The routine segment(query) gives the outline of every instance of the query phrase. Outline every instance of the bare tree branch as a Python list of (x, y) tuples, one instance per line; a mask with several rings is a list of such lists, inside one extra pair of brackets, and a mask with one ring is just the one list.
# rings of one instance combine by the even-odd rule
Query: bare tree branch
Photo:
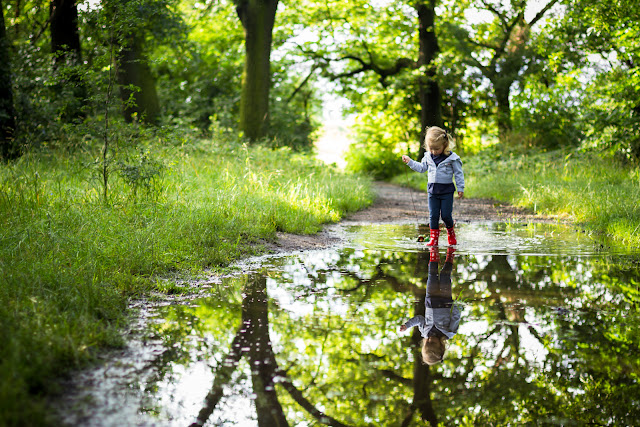
[(291, 101), (300, 90), (304, 87), (311, 77), (315, 71), (319, 66), (316, 64), (314, 64), (311, 69), (309, 73), (296, 89), (295, 89), (285, 102), (287, 104)]
[(508, 27), (508, 23), (504, 13), (503, 13), (498, 10), (490, 3), (485, 0), (482, 0), (482, 4), (491, 12), (498, 17), (501, 22), (502, 25), (505, 30), (506, 31)]
[(403, 427), (407, 427), (410, 425), (414, 415), (416, 408), (412, 406), (409, 412), (404, 419), (401, 425)]
[(386, 369), (381, 369), (377, 371), (384, 375), (384, 377), (398, 382), (404, 385), (408, 386), (412, 386), (412, 380), (404, 377), (398, 374), (393, 371)]
[(518, 14), (512, 21), (505, 30), (503, 38), (498, 49), (494, 55), (490, 63), (489, 67), (491, 70), (495, 70), (497, 61), (504, 54), (508, 42), (514, 29), (519, 22), (521, 22), (524, 16), (524, 8)]
[(389, 67), (383, 67), (379, 66), (373, 62), (373, 59), (369, 52), (370, 58), (369, 62), (358, 56), (354, 55), (346, 55), (340, 58), (334, 60), (323, 58), (326, 62), (336, 61), (334, 62), (349, 60), (355, 61), (361, 65), (360, 67), (355, 69), (336, 74), (325, 72), (326, 76), (333, 80), (353, 76), (368, 71), (372, 71), (380, 76), (381, 85), (385, 86), (385, 79), (388, 77), (399, 74), (402, 70), (409, 68), (414, 69), (418, 67), (418, 63), (410, 58), (398, 58), (393, 65)]
[(318, 420), (321, 424), (323, 424), (335, 427), (348, 427), (348, 426), (319, 410), (303, 396), (302, 392), (296, 388), (287, 376), (285, 371), (280, 371), (279, 374), (286, 379), (280, 383), (296, 402), (311, 415)]
[(469, 38), (468, 40), (469, 42), (470, 43), (476, 46), (492, 50), (496, 51), (501, 47), (493, 45), (492, 45), (488, 43), (479, 42)]
[(38, 32), (30, 39), (30, 44), (35, 45), (37, 41), (49, 26), (54, 16), (55, 10), (50, 13), (50, 14), (48, 18), (42, 25)]
[(214, 383), (206, 397), (204, 406), (200, 411), (195, 422), (190, 425), (190, 427), (199, 427), (204, 425), (213, 412), (217, 404), (222, 397), (223, 393), (223, 389), (230, 381), (233, 373), (237, 367), (238, 363), (242, 356), (242, 348), (244, 340), (243, 331), (238, 331), (230, 347), (229, 352), (222, 362), (217, 368)]
[(538, 12), (534, 18), (530, 21), (528, 25), (532, 26), (540, 20), (546, 13), (546, 12), (558, 2), (558, 0), (551, 0), (542, 10)]

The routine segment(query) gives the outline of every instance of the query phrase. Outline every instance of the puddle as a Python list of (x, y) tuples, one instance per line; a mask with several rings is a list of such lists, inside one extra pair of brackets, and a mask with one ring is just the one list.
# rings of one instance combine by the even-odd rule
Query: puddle
[[(499, 424), (634, 424), (640, 417), (639, 350), (640, 253), (613, 246), (567, 226), (543, 224), (461, 224), (457, 230), (459, 245), (452, 254), (444, 244), (433, 254), (414, 240), (421, 231), (410, 225), (353, 226), (346, 230), (350, 241), (340, 248), (262, 259), (257, 271), (213, 285), (209, 296), (183, 304), (167, 305), (143, 312), (129, 347), (99, 369), (80, 373), (78, 383), (85, 386), (70, 393), (60, 409), (69, 425), (119, 426), (123, 425), (164, 426), (201, 424), (210, 425), (420, 425), (431, 423), (472, 425)], [(422, 363), (420, 327), (400, 331), (400, 326), (416, 316), (424, 316), (427, 285), (435, 307), (450, 295), (455, 307), (433, 309), (457, 320), (446, 321), (455, 334), (447, 344), (442, 362), (430, 366)]]

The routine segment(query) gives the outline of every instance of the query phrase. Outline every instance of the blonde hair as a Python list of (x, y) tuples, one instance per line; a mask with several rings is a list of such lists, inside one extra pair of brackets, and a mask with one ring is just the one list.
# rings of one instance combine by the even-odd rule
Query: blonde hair
[(452, 135), (441, 128), (436, 126), (432, 126), (427, 129), (425, 136), (424, 142), (424, 146), (427, 151), (431, 148), (438, 149), (442, 148), (445, 155), (451, 154), (451, 148), (453, 147), (454, 141)]
[(446, 348), (447, 338), (443, 337), (430, 337), (428, 338), (423, 338), (422, 343), (422, 349), (421, 351), (423, 364), (432, 365), (442, 362)]

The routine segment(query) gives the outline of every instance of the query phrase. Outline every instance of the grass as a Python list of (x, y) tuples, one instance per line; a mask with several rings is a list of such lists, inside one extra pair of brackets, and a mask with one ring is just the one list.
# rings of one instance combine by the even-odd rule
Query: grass
[[(463, 159), (466, 185), (465, 197), (491, 198), (533, 210), (537, 213), (565, 217), (594, 231), (607, 234), (629, 246), (637, 246), (640, 242), (640, 168), (619, 163), (616, 159), (602, 157), (591, 153), (567, 151), (516, 153), (504, 153), (497, 151), (490, 151)], [(395, 178), (393, 182), (426, 190), (426, 177), (409, 171), (409, 176), (401, 175)]]
[(248, 147), (233, 143), (218, 144), (202, 140), (197, 147), (149, 148), (143, 153), (130, 152), (128, 167), (113, 162), (114, 172), (109, 180), (108, 197), (105, 203), (96, 166), (88, 155), (51, 153), (25, 155), (14, 163), (0, 166), (0, 385), (0, 418), (5, 425), (36, 425), (50, 423), (44, 399), (57, 391), (56, 382), (60, 375), (87, 362), (101, 348), (120, 345), (122, 327), (126, 324), (128, 300), (155, 291), (173, 291), (161, 277), (179, 272), (184, 275), (195, 274), (205, 268), (224, 268), (233, 261), (258, 252), (261, 239), (272, 239), (277, 231), (312, 233), (319, 230), (324, 222), (338, 221), (345, 212), (358, 210), (372, 201), (372, 193), (368, 179), (339, 173), (308, 158), (285, 149), (274, 150), (258, 146)]

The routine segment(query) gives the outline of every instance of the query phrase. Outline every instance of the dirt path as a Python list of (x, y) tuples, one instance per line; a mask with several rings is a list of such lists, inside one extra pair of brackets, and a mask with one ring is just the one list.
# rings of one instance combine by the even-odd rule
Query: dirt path
[[(338, 225), (329, 225), (321, 232), (310, 236), (285, 233), (278, 233), (278, 242), (271, 249), (275, 252), (289, 252), (327, 247), (337, 244), (341, 241), (342, 237), (340, 230), (341, 226), (350, 225), (385, 223), (404, 224), (425, 224), (428, 213), (427, 193), (383, 182), (375, 182), (375, 188), (378, 199), (368, 208), (354, 213), (344, 218)], [(454, 219), (459, 223), (478, 221), (504, 221), (513, 220), (521, 222), (554, 222), (558, 219), (536, 215), (524, 209), (500, 203), (490, 199), (460, 199), (456, 197), (454, 203)]]

